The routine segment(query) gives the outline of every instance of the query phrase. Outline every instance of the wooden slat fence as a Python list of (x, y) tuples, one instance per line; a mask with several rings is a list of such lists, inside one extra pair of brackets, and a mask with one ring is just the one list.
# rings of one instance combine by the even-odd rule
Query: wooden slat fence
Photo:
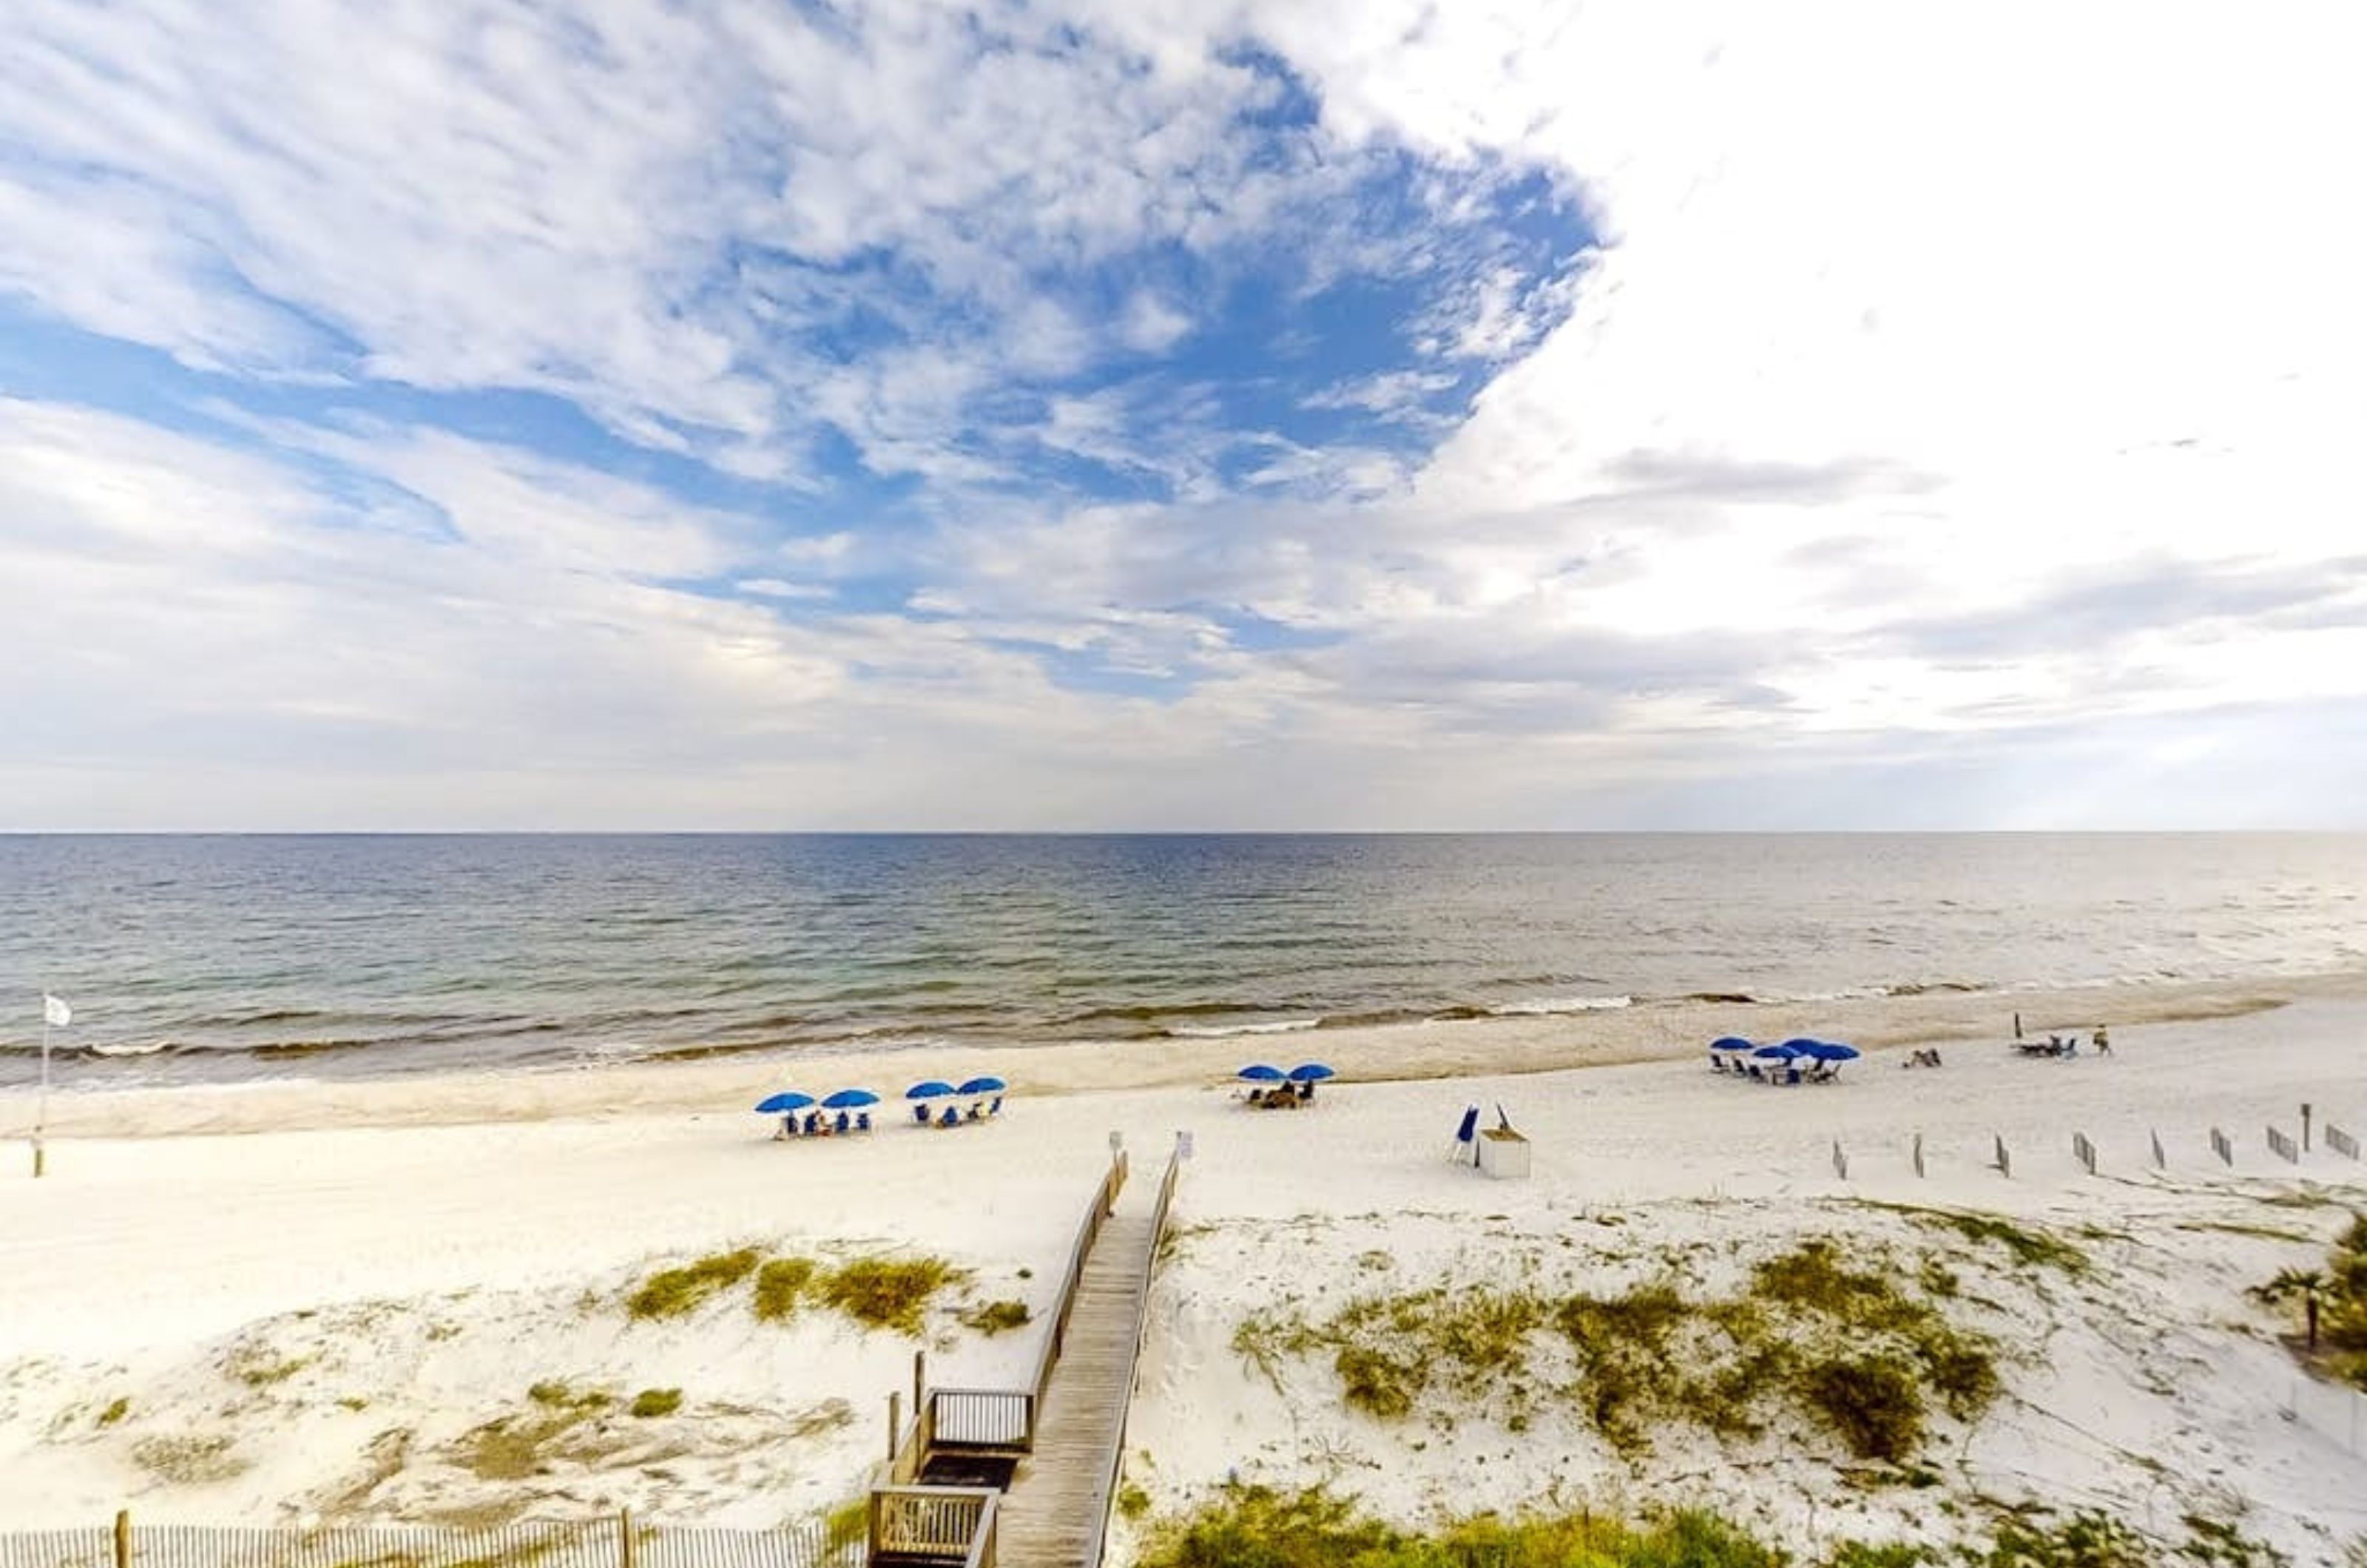
[(2328, 1147), (2354, 1160), (2361, 1159), (2361, 1146), (2358, 1140), (2351, 1134), (2338, 1126), (2330, 1123), (2326, 1127), (2325, 1141)]
[(173, 1525), (0, 1534), (0, 1568), (862, 1568), (867, 1558), (861, 1539), (832, 1545), (821, 1520), (764, 1532), (660, 1526), (610, 1517), (585, 1523), (525, 1523), (488, 1529), (393, 1526), (338, 1527), (315, 1529)]
[(2097, 1154), (2093, 1143), (2082, 1133), (2074, 1133), (2072, 1143), (2075, 1157), (2090, 1176), (2095, 1174), (2097, 1167)]
[(2299, 1156), (2298, 1144), (2293, 1136), (2273, 1126), (2268, 1126), (2266, 1130), (2266, 1140), (2272, 1151), (2289, 1164), (2297, 1163)]
[(2233, 1167), (2233, 1144), (2221, 1129), (2214, 1126), (2210, 1131), (2210, 1143), (2214, 1153), (2221, 1158), (2223, 1165)]
[(1024, 1391), (932, 1389), (928, 1399), (934, 1426), (934, 1443), (943, 1447), (1026, 1446), (1033, 1428), (1033, 1394)]

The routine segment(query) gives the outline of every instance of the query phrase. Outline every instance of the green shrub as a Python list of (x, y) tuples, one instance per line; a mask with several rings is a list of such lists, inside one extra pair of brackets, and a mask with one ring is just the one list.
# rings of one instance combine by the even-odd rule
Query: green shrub
[(2058, 1524), (2049, 1525), (2011, 1514), (1999, 1521), (1991, 1542), (1986, 1550), (1969, 1555), (1975, 1568), (2151, 1568), (2156, 1556), (2143, 1538), (2128, 1527), (2100, 1513), (2083, 1510)]
[(1148, 1493), (1138, 1484), (1129, 1482), (1120, 1487), (1116, 1501), (1116, 1506), (1121, 1517), (1129, 1520), (1138, 1519), (1149, 1511), (1152, 1501)]
[(1334, 1356), (1334, 1368), (1342, 1383), (1344, 1400), (1349, 1405), (1383, 1419), (1393, 1419), (1407, 1415), (1426, 1382), (1425, 1362), (1414, 1358), (1393, 1357), (1368, 1346), (1353, 1344), (1340, 1346)]
[(982, 1304), (965, 1315), (962, 1320), (966, 1325), (990, 1336), (1024, 1326), (1031, 1321), (1031, 1311), (1024, 1301), (1002, 1300)]
[(908, 1259), (866, 1258), (852, 1261), (815, 1284), (821, 1300), (867, 1327), (886, 1328), (914, 1337), (922, 1333), (923, 1311), (937, 1292), (962, 1277), (960, 1271), (940, 1258), (923, 1258)]
[(688, 1265), (655, 1273), (627, 1299), (628, 1312), (638, 1320), (686, 1315), (720, 1292), (748, 1277), (757, 1269), (762, 1254), (751, 1247), (708, 1257)]
[(814, 1259), (799, 1257), (773, 1258), (764, 1262), (757, 1271), (754, 1289), (754, 1316), (763, 1321), (784, 1321), (793, 1317), (802, 1297), (812, 1283), (820, 1266)]
[(1920, 1387), (1909, 1367), (1884, 1355), (1858, 1359), (1837, 1359), (1813, 1364), (1803, 1370), (1799, 1386), (1806, 1404), (1832, 1428), (1858, 1458), (1897, 1461), (1909, 1457), (1921, 1438), (1925, 1411)]
[(1364, 1515), (1353, 1501), (1336, 1496), (1321, 1486), (1294, 1493), (1261, 1486), (1229, 1485), (1209, 1505), (1154, 1533), (1138, 1562), (1138, 1568), (1463, 1568), (1520, 1564), (1556, 1568), (1783, 1568), (1784, 1556), (1716, 1516), (1688, 1511), (1640, 1525), (1587, 1514), (1464, 1518), (1425, 1537), (1401, 1531)]
[(637, 1393), (629, 1408), (631, 1416), (641, 1418), (660, 1417), (674, 1414), (682, 1405), (683, 1394), (679, 1388), (655, 1389), (644, 1389)]
[(96, 1425), (102, 1427), (109, 1427), (119, 1422), (130, 1412), (130, 1402), (128, 1396), (119, 1396), (102, 1410), (96, 1418)]

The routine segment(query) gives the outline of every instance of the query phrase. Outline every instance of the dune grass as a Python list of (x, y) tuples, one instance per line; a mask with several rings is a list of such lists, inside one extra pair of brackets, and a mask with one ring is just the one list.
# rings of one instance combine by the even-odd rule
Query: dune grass
[(1232, 1348), (1281, 1388), (1285, 1360), (1327, 1355), (1346, 1405), (1384, 1422), (1410, 1416), (1433, 1386), (1483, 1390), (1514, 1430), (1526, 1430), (1545, 1402), (1565, 1401), (1622, 1453), (1648, 1452), (1655, 1429), (1686, 1424), (1729, 1435), (1754, 1436), (1781, 1410), (1821, 1427), (1855, 1458), (1904, 1464), (1920, 1449), (1935, 1409), (1965, 1420), (1977, 1416), (1999, 1393), (1996, 1346), (1984, 1336), (1954, 1325), (1937, 1303), (1954, 1296), (1922, 1288), (1931, 1277), (1880, 1247), (1852, 1255), (1832, 1241), (1814, 1238), (1758, 1260), (1739, 1292), (1689, 1297), (1674, 1277), (1643, 1281), (1622, 1292), (1555, 1294), (1533, 1288), (1473, 1285), (1361, 1296), (1325, 1318), (1310, 1319), (1285, 1303), (1253, 1312), (1236, 1328)]
[(2103, 1513), (2085, 1509), (2062, 1517), (2042, 1508), (1995, 1511), (1980, 1536), (1948, 1547), (1840, 1540), (1805, 1558), (1759, 1540), (1741, 1526), (1708, 1511), (1678, 1510), (1634, 1518), (1565, 1509), (1505, 1516), (1478, 1513), (1420, 1531), (1392, 1527), (1321, 1485), (1296, 1491), (1229, 1483), (1192, 1514), (1152, 1523), (1136, 1568), (2286, 1568), (2284, 1556), (2229, 1526), (2195, 1515), (2184, 1517), (2185, 1539), (2163, 1543)]
[(751, 1276), (762, 1261), (762, 1252), (751, 1247), (708, 1256), (683, 1267), (662, 1270), (652, 1275), (627, 1298), (627, 1311), (636, 1320), (684, 1316), (728, 1288)]
[[(939, 1258), (860, 1258), (833, 1268), (815, 1258), (798, 1256), (766, 1257), (760, 1247), (744, 1247), (653, 1273), (626, 1296), (626, 1312), (639, 1321), (685, 1316), (753, 1278), (752, 1312), (761, 1322), (788, 1322), (809, 1304), (831, 1308), (866, 1326), (918, 1337), (923, 1330), (925, 1314), (939, 1293), (969, 1279), (967, 1271)], [(1016, 1302), (994, 1303), (980, 1313), (991, 1314), (991, 1322), (963, 1320), (990, 1333), (1027, 1321), (1025, 1305)]]

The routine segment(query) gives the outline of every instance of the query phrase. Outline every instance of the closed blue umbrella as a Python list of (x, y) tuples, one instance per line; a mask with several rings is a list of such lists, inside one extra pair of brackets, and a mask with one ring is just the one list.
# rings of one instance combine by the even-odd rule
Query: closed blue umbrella
[(879, 1097), (874, 1092), (861, 1089), (848, 1089), (836, 1091), (821, 1100), (819, 1104), (827, 1109), (842, 1109), (868, 1106), (878, 1103)]
[(924, 1080), (911, 1087), (904, 1094), (906, 1099), (914, 1100), (949, 1096), (960, 1092), (952, 1085), (942, 1080)]
[(959, 1086), (957, 1093), (965, 1096), (1002, 1092), (1006, 1087), (1003, 1079), (992, 1076), (980, 1076), (967, 1080)]
[(1235, 1076), (1242, 1079), (1259, 1082), (1275, 1082), (1284, 1081), (1285, 1076), (1281, 1069), (1263, 1064), (1256, 1064), (1241, 1067)]
[(1335, 1076), (1333, 1069), (1321, 1063), (1311, 1062), (1298, 1065), (1286, 1074), (1289, 1080), (1299, 1082), (1319, 1081)]
[(771, 1096), (756, 1104), (754, 1109), (758, 1113), (777, 1114), (803, 1109), (816, 1104), (815, 1097), (797, 1091), (787, 1091)]
[(1727, 1036), (1712, 1041), (1708, 1049), (1719, 1052), (1750, 1051), (1755, 1049), (1755, 1043), (1740, 1037)]

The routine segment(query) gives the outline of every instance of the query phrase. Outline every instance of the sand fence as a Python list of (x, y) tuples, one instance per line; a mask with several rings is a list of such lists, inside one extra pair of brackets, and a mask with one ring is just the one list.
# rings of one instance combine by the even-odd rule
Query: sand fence
[[(2262, 1127), (2262, 1144), (2276, 1161), (2297, 1171), (2318, 1149), (2355, 1168), (2362, 1161), (2360, 1139), (2338, 1124), (2327, 1122), (2313, 1138), (2310, 1105), (2302, 1106), (2300, 1135), (2272, 1123)], [(1878, 1145), (1863, 1141), (1852, 1145), (1838, 1137), (1831, 1138), (1827, 1161), (1837, 1179), (1846, 1182), (1852, 1179), (1852, 1163), (1873, 1156), (1880, 1167), (1892, 1149), (1904, 1150), (1905, 1165), (1918, 1179), (1928, 1177), (1931, 1160), (1940, 1153), (1935, 1145), (1928, 1150), (1925, 1133), (1904, 1133)], [(2002, 1134), (1992, 1134), (1983, 1167), (2011, 1179), (2017, 1157), (2041, 1152), (2009, 1141)], [(2088, 1176), (2104, 1175), (2105, 1154), (2085, 1131), (2073, 1131), (2067, 1149), (2074, 1164)], [(2141, 1163), (2153, 1171), (2168, 1171), (2173, 1156), (2157, 1129), (2146, 1129), (2144, 1155), (2122, 1168), (2124, 1174)], [(2206, 1145), (2220, 1167), (2232, 1172), (2240, 1156), (2237, 1138), (2215, 1124), (2207, 1129)]]

